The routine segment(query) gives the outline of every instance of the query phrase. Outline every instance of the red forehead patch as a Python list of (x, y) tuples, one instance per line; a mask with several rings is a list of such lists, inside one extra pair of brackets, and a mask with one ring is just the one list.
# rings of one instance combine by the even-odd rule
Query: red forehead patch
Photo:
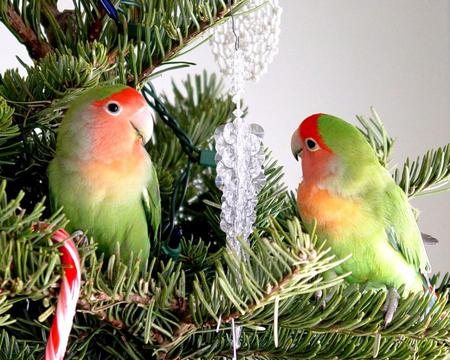
[(141, 94), (135, 89), (130, 87), (127, 87), (122, 90), (118, 92), (113, 94), (110, 96), (98, 101), (94, 102), (94, 105), (99, 106), (107, 105), (106, 104), (111, 101), (116, 101), (123, 106), (134, 105), (142, 103), (144, 106), (145, 101)]
[(323, 141), (318, 128), (318, 119), (325, 114), (321, 113), (317, 113), (310, 116), (303, 120), (303, 121), (300, 125), (299, 129), (300, 137), (304, 140), (308, 138), (312, 138), (318, 143), (321, 148), (326, 150), (331, 151), (328, 147)]

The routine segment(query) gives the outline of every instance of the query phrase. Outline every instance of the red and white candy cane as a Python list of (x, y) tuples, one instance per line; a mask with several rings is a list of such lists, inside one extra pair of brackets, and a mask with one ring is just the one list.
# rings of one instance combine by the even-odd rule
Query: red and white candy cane
[(61, 253), (61, 263), (63, 270), (63, 275), (61, 278), (60, 291), (56, 311), (51, 328), (45, 354), (45, 360), (62, 360), (64, 357), (75, 314), (80, 291), (81, 269), (79, 255), (74, 243), (69, 234), (64, 229), (58, 229), (51, 238), (54, 243), (65, 242), (59, 249)]

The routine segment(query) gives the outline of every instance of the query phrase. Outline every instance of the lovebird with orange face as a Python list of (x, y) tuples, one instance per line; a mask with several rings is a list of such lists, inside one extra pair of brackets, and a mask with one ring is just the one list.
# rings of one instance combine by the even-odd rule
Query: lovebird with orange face
[(144, 260), (149, 256), (152, 242), (157, 235), (161, 219), (159, 185), (156, 172), (148, 153), (144, 147), (153, 134), (153, 119), (152, 112), (142, 95), (134, 89), (123, 85), (106, 85), (87, 90), (72, 102), (60, 125), (57, 137), (56, 154), (49, 166), (50, 201), (54, 210), (63, 207), (63, 211), (70, 221), (67, 230), (72, 231), (81, 230), (93, 237), (98, 246), (98, 251), (109, 257), (114, 253), (118, 242), (122, 260), (127, 262), (132, 253)]
[(351, 258), (343, 263), (337, 270), (338, 273), (352, 272), (346, 279), (350, 282), (367, 284), (372, 287), (386, 287), (389, 291), (387, 299), (385, 320), (386, 324), (390, 322), (397, 306), (399, 296), (396, 289), (404, 285), (406, 293), (417, 293), (428, 287), (427, 276), (431, 270), (429, 262), (412, 209), (403, 190), (396, 184), (390, 174), (379, 162), (373, 150), (361, 132), (354, 126), (334, 116), (323, 114), (315, 114), (305, 119), (295, 131), (292, 137), (291, 146), (294, 157), (301, 157), (303, 178), (298, 189), (297, 200), (300, 216), (307, 230), (311, 231), (314, 226), (319, 240), (325, 240), (337, 257), (343, 258), (352, 253)]

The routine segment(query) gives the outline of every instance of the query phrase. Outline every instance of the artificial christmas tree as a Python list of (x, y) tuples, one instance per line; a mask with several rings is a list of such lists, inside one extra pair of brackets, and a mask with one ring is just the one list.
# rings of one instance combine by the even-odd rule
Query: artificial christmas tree
[[(58, 11), (56, 0), (1, 1), (0, 19), (28, 49), (34, 64), (25, 66), (27, 73), (23, 78), (15, 69), (2, 74), (0, 88), (0, 176), (3, 180), (0, 190), (0, 359), (42, 359), (57, 299), (62, 271), (59, 258), (59, 246), (52, 243), (51, 238), (57, 228), (64, 228), (67, 222), (61, 211), (52, 214), (49, 210), (47, 167), (53, 157), (58, 126), (69, 103), (83, 91), (104, 83), (120, 83), (142, 89), (158, 115), (153, 142), (147, 148), (156, 166), (161, 193), (162, 215), (160, 242), (161, 252), (144, 262), (130, 260), (123, 264), (118, 253), (107, 259), (96, 253), (95, 239), (76, 241), (82, 264), (81, 292), (65, 359), (204, 359), (233, 357), (232, 324), (242, 328), (237, 356), (245, 358), (338, 358), (443, 359), (450, 350), (449, 340), (450, 322), (447, 292), (450, 276), (430, 279), (436, 288), (437, 299), (428, 311), (432, 294), (418, 294), (401, 300), (391, 324), (384, 326), (382, 309), (387, 292), (345, 284), (345, 276), (325, 280), (322, 274), (346, 260), (335, 258), (325, 244), (317, 244), (314, 234), (305, 235), (292, 195), (283, 184), (282, 171), (266, 152), (265, 183), (258, 198), (256, 223), (249, 242), (241, 241), (242, 258), (226, 248), (226, 236), (220, 229), (221, 194), (215, 185), (215, 171), (207, 157), (213, 149), (213, 135), (216, 128), (230, 121), (234, 107), (231, 97), (225, 94), (216, 76), (205, 73), (187, 79), (182, 86), (174, 85), (172, 95), (160, 95), (146, 82), (163, 71), (190, 65), (175, 59), (206, 31), (239, 13), (247, 1), (234, 2), (231, 10), (224, 1), (116, 1), (118, 19), (111, 19), (100, 2), (84, 0), (74, 2), (75, 10)], [(449, 178), (450, 149), (448, 145), (406, 165), (392, 176), (410, 197), (441, 188)], [(369, 122), (360, 117), (362, 129), (382, 164), (387, 165), (392, 143), (375, 114)], [(334, 291), (324, 307), (314, 293), (332, 287)], [(48, 226), (35, 228), (43, 220)]]

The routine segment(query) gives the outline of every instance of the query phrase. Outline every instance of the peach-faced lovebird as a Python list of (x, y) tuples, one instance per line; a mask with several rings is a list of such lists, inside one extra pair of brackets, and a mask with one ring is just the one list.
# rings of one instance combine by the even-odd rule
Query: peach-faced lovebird
[(428, 287), (427, 275), (430, 271), (430, 265), (412, 209), (403, 190), (396, 184), (390, 174), (379, 162), (373, 150), (361, 132), (354, 126), (334, 116), (323, 114), (315, 114), (305, 119), (294, 133), (291, 142), (292, 152), (296, 158), (301, 157), (302, 164), (303, 180), (298, 189), (297, 200), (300, 216), (307, 230), (311, 231), (314, 225), (319, 240), (325, 240), (337, 257), (343, 258), (352, 253), (352, 257), (341, 265), (337, 272), (343, 273), (352, 272), (347, 278), (348, 282), (365, 283), (373, 287), (385, 287), (389, 290), (387, 299), (385, 320), (386, 324), (390, 322), (397, 306), (399, 296), (396, 290), (403, 285), (407, 293), (423, 291), (424, 287)]
[(72, 102), (60, 125), (57, 137), (56, 154), (49, 167), (50, 200), (54, 209), (61, 207), (70, 221), (68, 231), (86, 230), (98, 245), (98, 250), (108, 256), (112, 255), (118, 242), (122, 260), (127, 261), (133, 252), (136, 257), (139, 253), (144, 261), (149, 255), (152, 241), (157, 234), (161, 218), (159, 185), (155, 169), (144, 146), (153, 134), (153, 117), (150, 108), (141, 94), (134, 89), (123, 85), (109, 85), (96, 87), (83, 93)]

